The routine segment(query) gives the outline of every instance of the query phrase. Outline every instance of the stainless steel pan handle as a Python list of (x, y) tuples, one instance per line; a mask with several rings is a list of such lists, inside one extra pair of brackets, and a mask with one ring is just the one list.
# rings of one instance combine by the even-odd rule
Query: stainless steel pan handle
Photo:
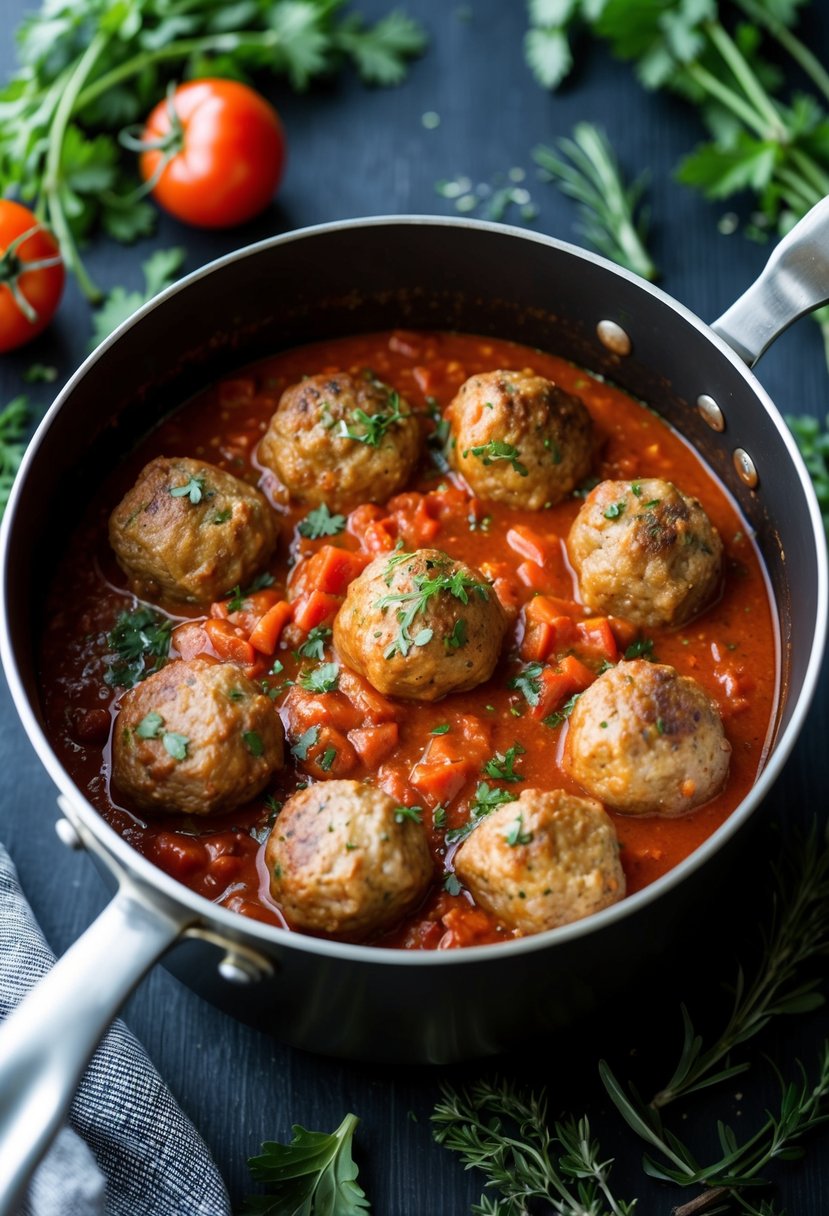
[(754, 365), (771, 343), (795, 320), (829, 301), (829, 196), (813, 207), (775, 248), (759, 277), (711, 327), (750, 366)]
[(94, 1050), (125, 1000), (147, 971), (185, 930), (193, 915), (156, 892), (150, 896), (126, 875), (121, 874), (117, 895), (80, 939), (72, 946), (0, 1027), (0, 1216), (17, 1214), (33, 1171), (59, 1129), (80, 1080)]

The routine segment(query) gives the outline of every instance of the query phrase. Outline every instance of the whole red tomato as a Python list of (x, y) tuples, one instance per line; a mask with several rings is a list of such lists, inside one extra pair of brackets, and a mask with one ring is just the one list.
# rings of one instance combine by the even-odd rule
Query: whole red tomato
[(14, 201), (2, 199), (0, 203), (0, 354), (25, 344), (43, 331), (56, 311), (63, 290), (65, 275), (58, 244), (49, 231), (43, 228), (30, 210)]
[(152, 111), (143, 130), (140, 169), (144, 181), (156, 181), (150, 193), (162, 207), (187, 224), (210, 228), (233, 227), (255, 216), (269, 203), (280, 180), (285, 158), (285, 140), (282, 125), (274, 108), (254, 90), (236, 81), (206, 78), (181, 85)]

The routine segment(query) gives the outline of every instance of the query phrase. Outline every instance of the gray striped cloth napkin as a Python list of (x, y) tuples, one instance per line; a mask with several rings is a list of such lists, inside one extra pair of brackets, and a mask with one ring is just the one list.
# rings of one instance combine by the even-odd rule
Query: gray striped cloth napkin
[[(21, 1216), (231, 1216), (225, 1187), (207, 1148), (162, 1081), (140, 1044), (121, 1022), (115, 1022), (100, 1045), (78, 1090), (68, 1121), (34, 1176)], [(15, 868), (6, 850), (0, 844), (0, 1020), (55, 962), (20, 888)]]

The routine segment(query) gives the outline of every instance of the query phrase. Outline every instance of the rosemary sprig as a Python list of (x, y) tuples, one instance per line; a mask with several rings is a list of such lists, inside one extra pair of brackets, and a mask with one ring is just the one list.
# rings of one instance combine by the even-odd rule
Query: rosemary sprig
[(442, 1086), (443, 1100), (436, 1105), (432, 1117), (434, 1140), (460, 1155), (467, 1168), (478, 1168), (486, 1176), (486, 1189), (497, 1192), (497, 1199), (484, 1194), (471, 1211), (477, 1216), (528, 1216), (530, 1200), (545, 1200), (558, 1216), (630, 1216), (636, 1205), (614, 1198), (609, 1181), (612, 1160), (600, 1160), (599, 1146), (591, 1137), (588, 1119), (568, 1119), (549, 1130), (545, 1092), (522, 1095), (506, 1081), (495, 1083), (480, 1081), (469, 1089), (457, 1091), (448, 1085)]
[(657, 277), (657, 270), (644, 245), (649, 218), (648, 210), (640, 206), (648, 175), (642, 174), (629, 186), (624, 183), (618, 163), (605, 133), (593, 124), (585, 122), (576, 125), (571, 137), (556, 140), (556, 150), (541, 144), (533, 150), (533, 158), (547, 178), (556, 183), (560, 190), (580, 203), (578, 229), (589, 245), (612, 260), (651, 281)]

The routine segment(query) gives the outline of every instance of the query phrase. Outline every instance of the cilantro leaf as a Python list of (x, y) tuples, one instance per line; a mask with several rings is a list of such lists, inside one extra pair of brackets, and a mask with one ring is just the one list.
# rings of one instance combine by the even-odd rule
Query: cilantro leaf
[(309, 672), (302, 674), (298, 682), (300, 686), (310, 692), (325, 693), (335, 690), (338, 684), (340, 669), (337, 663), (331, 662), (323, 664)]
[(539, 85), (546, 89), (555, 89), (568, 76), (573, 64), (572, 53), (568, 39), (563, 29), (550, 27), (548, 28), (532, 28), (527, 31), (524, 42), (524, 53), (526, 62)]
[(109, 635), (107, 641), (112, 650), (105, 658), (107, 666), (104, 676), (105, 683), (111, 686), (130, 688), (148, 675), (162, 667), (168, 657), (173, 621), (146, 605), (141, 605), (131, 612), (121, 613)]
[(241, 1216), (361, 1216), (369, 1210), (369, 1202), (358, 1181), (358, 1168), (353, 1160), (351, 1148), (354, 1133), (359, 1120), (350, 1112), (332, 1134), (311, 1131), (294, 1124), (291, 1143), (264, 1142), (261, 1155), (249, 1159), (248, 1166), (254, 1180), (271, 1185), (271, 1193), (265, 1197), (246, 1197)]
[(514, 771), (515, 762), (518, 756), (525, 754), (525, 748), (517, 742), (504, 753), (496, 753), (494, 757), (488, 761), (484, 768), (485, 775), (495, 779), (513, 783), (525, 780), (521, 774)]
[(528, 704), (532, 707), (537, 706), (540, 700), (540, 694), (541, 690), (540, 679), (544, 666), (538, 662), (529, 663), (515, 676), (508, 681), (508, 687), (522, 693)]
[(299, 656), (315, 659), (322, 659), (324, 655), (324, 647), (327, 640), (332, 635), (332, 629), (327, 626), (314, 626), (309, 632), (305, 642), (300, 645), (297, 652)]
[(346, 438), (373, 447), (378, 447), (389, 430), (412, 415), (401, 411), (399, 394), (393, 390), (389, 390), (387, 400), (387, 411), (379, 410), (370, 414), (361, 408), (354, 409), (349, 416), (350, 423), (344, 419), (340, 421), (334, 433), (337, 437)]
[(109, 292), (104, 302), (93, 316), (93, 338), (89, 349), (94, 349), (115, 329), (158, 293), (175, 281), (184, 263), (185, 251), (182, 247), (156, 251), (142, 266), (145, 280), (145, 291), (130, 291), (118, 285)]
[(30, 415), (27, 398), (21, 395), (13, 399), (0, 412), (0, 518), (4, 512), (15, 476), (20, 466), (26, 448), (26, 431)]
[(528, 476), (528, 471), (525, 465), (518, 460), (520, 453), (518, 448), (514, 445), (501, 440), (492, 440), (485, 444), (467, 449), (462, 453), (464, 458), (471, 454), (482, 461), (485, 466), (501, 461), (509, 462), (514, 471), (523, 477)]
[(337, 45), (351, 57), (363, 83), (387, 87), (399, 85), (406, 76), (406, 60), (423, 54), (427, 43), (425, 33), (419, 24), (399, 11), (393, 11), (374, 25), (366, 27), (360, 15), (353, 15), (344, 22), (337, 35)]
[(469, 818), (467, 823), (458, 828), (448, 831), (445, 836), (446, 843), (450, 845), (459, 843), (467, 837), (474, 829), (480, 820), (502, 805), (514, 801), (514, 793), (490, 785), (486, 782), (480, 782), (476, 789), (474, 799), (470, 807)]
[(292, 745), (290, 749), (293, 756), (298, 760), (303, 761), (307, 759), (310, 748), (316, 745), (320, 732), (320, 727), (316, 725), (311, 727), (300, 735)]
[(164, 732), (162, 736), (162, 744), (171, 757), (178, 761), (182, 761), (187, 758), (190, 740), (182, 734), (175, 732)]
[(346, 517), (339, 514), (332, 514), (326, 504), (322, 502), (320, 506), (309, 512), (299, 524), (297, 530), (301, 536), (311, 539), (337, 535), (345, 529), (346, 523)]

